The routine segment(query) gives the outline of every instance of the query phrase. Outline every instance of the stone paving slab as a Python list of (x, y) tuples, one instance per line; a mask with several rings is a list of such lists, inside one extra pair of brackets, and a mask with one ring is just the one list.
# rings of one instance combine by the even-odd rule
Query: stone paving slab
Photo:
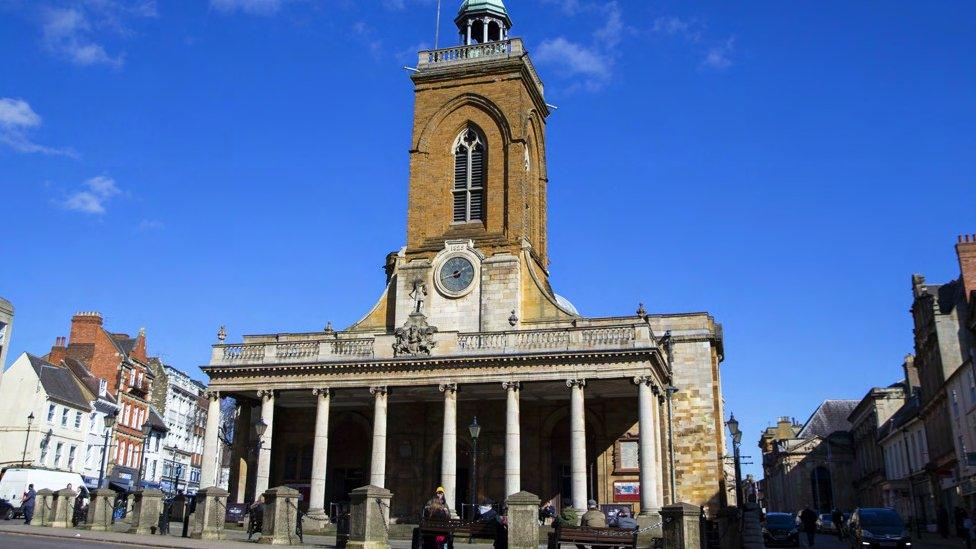
[[(170, 535), (138, 535), (118, 531), (104, 532), (95, 532), (83, 529), (46, 527), (27, 525), (17, 522), (0, 522), (0, 533), (36, 536), (61, 539), (75, 539), (106, 543), (147, 547), (159, 547), (173, 549), (211, 549), (215, 547), (234, 547), (254, 549), (258, 536), (254, 536), (253, 540), (249, 542), (245, 531), (230, 529), (226, 530), (227, 540), (211, 541), (178, 537), (181, 530), (181, 523), (172, 523)], [(335, 536), (305, 535), (303, 546), (335, 548)], [(410, 549), (411, 540), (390, 540), (390, 544), (393, 549)], [(454, 543), (457, 549), (483, 549), (485, 544)]]

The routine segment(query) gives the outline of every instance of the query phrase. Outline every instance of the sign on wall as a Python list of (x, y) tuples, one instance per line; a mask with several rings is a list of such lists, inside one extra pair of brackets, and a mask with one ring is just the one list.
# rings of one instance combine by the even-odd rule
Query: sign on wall
[(640, 502), (640, 485), (638, 481), (615, 481), (613, 484), (613, 500), (616, 502)]

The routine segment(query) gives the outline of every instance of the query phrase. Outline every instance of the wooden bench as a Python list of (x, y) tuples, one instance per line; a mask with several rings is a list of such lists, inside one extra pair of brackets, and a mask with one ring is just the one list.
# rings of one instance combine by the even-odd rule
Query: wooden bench
[(445, 536), (448, 549), (453, 549), (455, 537), (467, 537), (469, 542), (474, 539), (496, 540), (498, 534), (499, 524), (494, 520), (487, 522), (471, 522), (458, 519), (422, 519), (419, 526), (413, 529), (412, 544), (412, 549), (419, 549), (435, 547), (434, 539), (438, 536)]
[(554, 531), (549, 533), (548, 540), (548, 549), (559, 549), (561, 544), (588, 545), (594, 547), (628, 547), (636, 549), (638, 534), (636, 530), (629, 530), (613, 528), (581, 527), (564, 526), (557, 523)]

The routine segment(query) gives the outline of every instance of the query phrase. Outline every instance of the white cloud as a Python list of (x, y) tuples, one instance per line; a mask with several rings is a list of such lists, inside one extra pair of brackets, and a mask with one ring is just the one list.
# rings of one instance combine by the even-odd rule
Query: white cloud
[(652, 32), (672, 36), (679, 36), (684, 38), (693, 43), (697, 43), (701, 39), (704, 28), (702, 24), (696, 19), (684, 19), (674, 16), (663, 16), (655, 18), (652, 27)]
[(123, 63), (122, 56), (110, 56), (103, 46), (93, 41), (89, 36), (91, 29), (91, 24), (87, 17), (81, 10), (70, 8), (54, 8), (46, 11), (43, 16), (42, 31), (42, 41), (46, 48), (66, 57), (70, 61), (78, 65), (85, 66), (99, 64), (120, 67)]
[(165, 228), (165, 224), (161, 221), (153, 219), (144, 219), (139, 223), (138, 228), (140, 231), (144, 231), (161, 230)]
[(122, 192), (118, 187), (113, 179), (106, 176), (96, 176), (85, 181), (82, 188), (67, 196), (61, 204), (65, 209), (95, 215), (100, 215), (106, 212), (106, 204), (109, 200)]
[(284, 0), (210, 0), (210, 5), (218, 11), (226, 13), (239, 12), (254, 15), (271, 15), (280, 10)]
[(76, 153), (69, 149), (60, 149), (49, 147), (35, 143), (29, 136), (29, 132), (41, 127), (42, 119), (31, 107), (27, 102), (21, 99), (5, 98), (0, 98), (0, 142), (15, 151), (25, 153), (36, 153), (77, 157)]
[(734, 38), (730, 38), (722, 44), (709, 48), (702, 63), (703, 66), (709, 68), (717, 70), (723, 70), (728, 68), (733, 65), (732, 56), (734, 49)]
[(555, 66), (567, 75), (582, 75), (602, 79), (606, 78), (609, 74), (609, 61), (596, 50), (571, 41), (563, 37), (543, 41), (537, 49), (534, 57), (538, 62)]
[(626, 30), (618, 3), (614, 1), (607, 4), (605, 8), (607, 19), (604, 25), (594, 32), (594, 37), (606, 48), (613, 48), (621, 41)]

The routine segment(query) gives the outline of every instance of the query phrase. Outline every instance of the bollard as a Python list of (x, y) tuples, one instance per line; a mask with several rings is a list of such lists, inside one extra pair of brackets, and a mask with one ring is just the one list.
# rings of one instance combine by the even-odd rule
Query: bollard
[(35, 501), (35, 512), (32, 520), (32, 524), (40, 526), (49, 526), (53, 501), (53, 491), (49, 489), (42, 489), (36, 492)]
[(157, 527), (162, 505), (163, 495), (162, 491), (155, 489), (144, 489), (135, 492), (133, 500), (133, 515), (130, 524), (135, 528), (134, 533), (145, 535), (154, 533)]
[(297, 507), (299, 492), (286, 486), (281, 486), (270, 489), (264, 493), (265, 508), (262, 527), (262, 534), (257, 543), (264, 544), (284, 544), (288, 545), (300, 543), (296, 530), (298, 518)]
[(66, 488), (54, 493), (53, 497), (54, 499), (51, 508), (51, 512), (46, 525), (57, 528), (68, 528), (72, 526), (71, 522), (74, 506), (74, 501), (77, 495), (73, 490)]
[(197, 491), (195, 508), (192, 516), (193, 526), (192, 538), (210, 540), (221, 540), (225, 538), (224, 530), (226, 515), (226, 504), (229, 492), (218, 487), (209, 487)]
[(538, 518), (541, 499), (534, 494), (524, 491), (510, 495), (506, 500), (508, 511), (508, 541), (507, 548), (512, 549), (538, 549), (539, 541), (539, 525)]
[(675, 504), (665, 506), (661, 510), (664, 544), (665, 549), (697, 548), (701, 546), (700, 519), (701, 515), (701, 508), (691, 504), (680, 502)]
[(352, 490), (351, 495), (350, 530), (349, 539), (346, 545), (347, 549), (390, 549), (387, 526), (389, 519), (389, 512), (392, 493), (388, 490), (377, 486), (369, 485)]
[(111, 531), (112, 527), (113, 501), (114, 503), (115, 493), (112, 489), (101, 488), (90, 492), (91, 494), (91, 500), (89, 503), (87, 519), (85, 527), (93, 531)]

